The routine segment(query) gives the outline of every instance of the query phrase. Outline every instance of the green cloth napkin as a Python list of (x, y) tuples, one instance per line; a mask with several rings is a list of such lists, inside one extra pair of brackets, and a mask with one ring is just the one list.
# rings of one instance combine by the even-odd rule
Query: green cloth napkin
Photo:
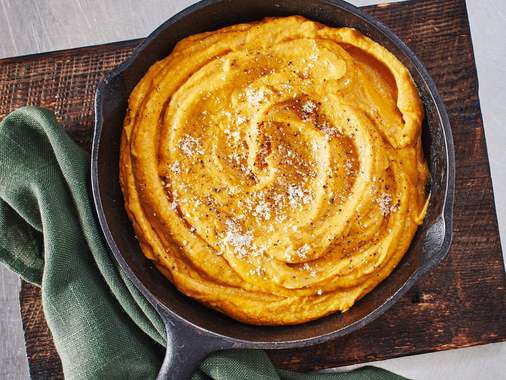
[[(0, 123), (0, 261), (16, 272), (25, 280), (41, 286), (44, 312), (63, 366), (65, 377), (71, 379), (146, 379), (155, 378), (163, 358), (163, 347), (166, 343), (163, 323), (155, 311), (122, 272), (108, 252), (95, 217), (89, 189), (89, 156), (72, 141), (58, 125), (52, 113), (39, 108), (27, 107), (13, 112)], [(203, 362), (192, 378), (196, 380), (207, 379), (307, 379), (403, 379), (399, 376), (377, 368), (367, 367), (347, 373), (333, 374), (301, 374), (275, 369), (266, 354), (259, 350), (231, 350), (212, 354)]]

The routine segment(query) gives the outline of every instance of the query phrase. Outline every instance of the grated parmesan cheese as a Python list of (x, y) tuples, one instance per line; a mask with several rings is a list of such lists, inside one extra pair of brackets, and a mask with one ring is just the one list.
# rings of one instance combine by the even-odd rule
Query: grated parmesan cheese
[(271, 212), (269, 207), (266, 202), (262, 200), (255, 208), (253, 215), (254, 215), (263, 219), (264, 220), (269, 220), (271, 217)]
[(308, 114), (313, 113), (316, 108), (316, 104), (313, 101), (309, 100), (302, 105), (302, 110), (303, 112)]
[(306, 243), (297, 250), (297, 253), (300, 258), (304, 259), (307, 257), (307, 253), (311, 250), (311, 246), (310, 245)]
[(376, 202), (380, 208), (380, 212), (385, 216), (389, 214), (391, 210), (391, 202), (392, 200), (390, 195), (386, 193), (382, 193), (376, 200)]
[(243, 233), (240, 230), (233, 220), (229, 219), (225, 222), (227, 226), (227, 230), (223, 242), (228, 245), (232, 246), (236, 255), (240, 258), (246, 257), (248, 249), (252, 243), (253, 237), (251, 232)]
[(249, 87), (246, 90), (246, 97), (248, 102), (252, 105), (256, 106), (260, 104), (264, 99), (265, 97), (265, 93), (263, 89), (254, 90), (253, 88)]
[(170, 169), (174, 174), (179, 175), (181, 172), (180, 164), (179, 161), (175, 161), (172, 165)]
[(195, 154), (197, 154), (202, 155), (204, 152), (200, 144), (200, 140), (190, 135), (186, 134), (180, 141), (179, 146), (181, 150), (186, 156), (191, 157)]

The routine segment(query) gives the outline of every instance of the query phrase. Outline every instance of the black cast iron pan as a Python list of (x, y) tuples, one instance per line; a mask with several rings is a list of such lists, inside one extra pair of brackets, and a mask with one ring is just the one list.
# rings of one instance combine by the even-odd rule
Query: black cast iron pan
[[(382, 314), (408, 290), (420, 276), (442, 260), (447, 253), (451, 242), (455, 168), (453, 142), (448, 118), (442, 101), (432, 80), (419, 60), (397, 36), (380, 22), (357, 8), (340, 0), (204, 0), (184, 10), (164, 23), (139, 45), (131, 57), (105, 77), (98, 87), (96, 98), (96, 119), (91, 166), (93, 196), (102, 230), (113, 255), (132, 281), (157, 310), (165, 322), (167, 333), (167, 352), (159, 377), (179, 380), (189, 378), (200, 361), (212, 351), (231, 348), (256, 348), (275, 349), (308, 346), (345, 335), (365, 325)], [(424, 104), (426, 116), (423, 128), (423, 144), (431, 175), (430, 180), (431, 199), (426, 218), (416, 235), (408, 252), (393, 273), (375, 289), (344, 314), (335, 314), (316, 321), (296, 326), (260, 327), (243, 324), (205, 307), (179, 293), (142, 254), (123, 206), (123, 200), (118, 178), (120, 135), (130, 92), (152, 64), (170, 53), (176, 42), (187, 36), (233, 24), (261, 19), (268, 16), (282, 16), (299, 15), (332, 26), (348, 26), (356, 28), (394, 53), (410, 70)]]

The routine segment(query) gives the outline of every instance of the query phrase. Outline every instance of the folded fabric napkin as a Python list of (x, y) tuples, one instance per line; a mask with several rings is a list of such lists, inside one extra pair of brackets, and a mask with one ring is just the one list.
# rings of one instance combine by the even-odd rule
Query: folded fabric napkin
[[(163, 358), (163, 347), (166, 343), (163, 323), (155, 311), (122, 272), (108, 252), (95, 217), (89, 189), (89, 157), (61, 129), (50, 111), (27, 106), (12, 113), (0, 123), (0, 260), (27, 281), (41, 286), (43, 309), (57, 349), (62, 361), (65, 377), (71, 379), (147, 379), (156, 377)], [(399, 376), (378, 368), (367, 367), (346, 373), (324, 374), (298, 374), (274, 368), (267, 355), (261, 350), (230, 350), (211, 354), (201, 365), (192, 379), (265, 379), (403, 379)]]

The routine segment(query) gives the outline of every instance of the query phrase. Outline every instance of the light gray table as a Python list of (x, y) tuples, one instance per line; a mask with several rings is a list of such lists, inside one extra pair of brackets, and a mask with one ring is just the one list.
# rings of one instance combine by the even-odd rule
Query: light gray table
[[(0, 0), (0, 57), (6, 57), (144, 37), (165, 20), (194, 1), (189, 0)], [(506, 86), (506, 68), (504, 64), (506, 51), (506, 0), (467, 0), (480, 86), (480, 97), (490, 160), (495, 197), (504, 252), (506, 235), (506, 156), (503, 152), (506, 144), (506, 104), (503, 93)], [(401, 358), (373, 363), (412, 379), (506, 379), (506, 342), (483, 346)], [(0, 265), (0, 362), (0, 379), (23, 379), (28, 377), (27, 363), (19, 307), (19, 279)], [(355, 5), (377, 4), (377, 0), (352, 0)]]

